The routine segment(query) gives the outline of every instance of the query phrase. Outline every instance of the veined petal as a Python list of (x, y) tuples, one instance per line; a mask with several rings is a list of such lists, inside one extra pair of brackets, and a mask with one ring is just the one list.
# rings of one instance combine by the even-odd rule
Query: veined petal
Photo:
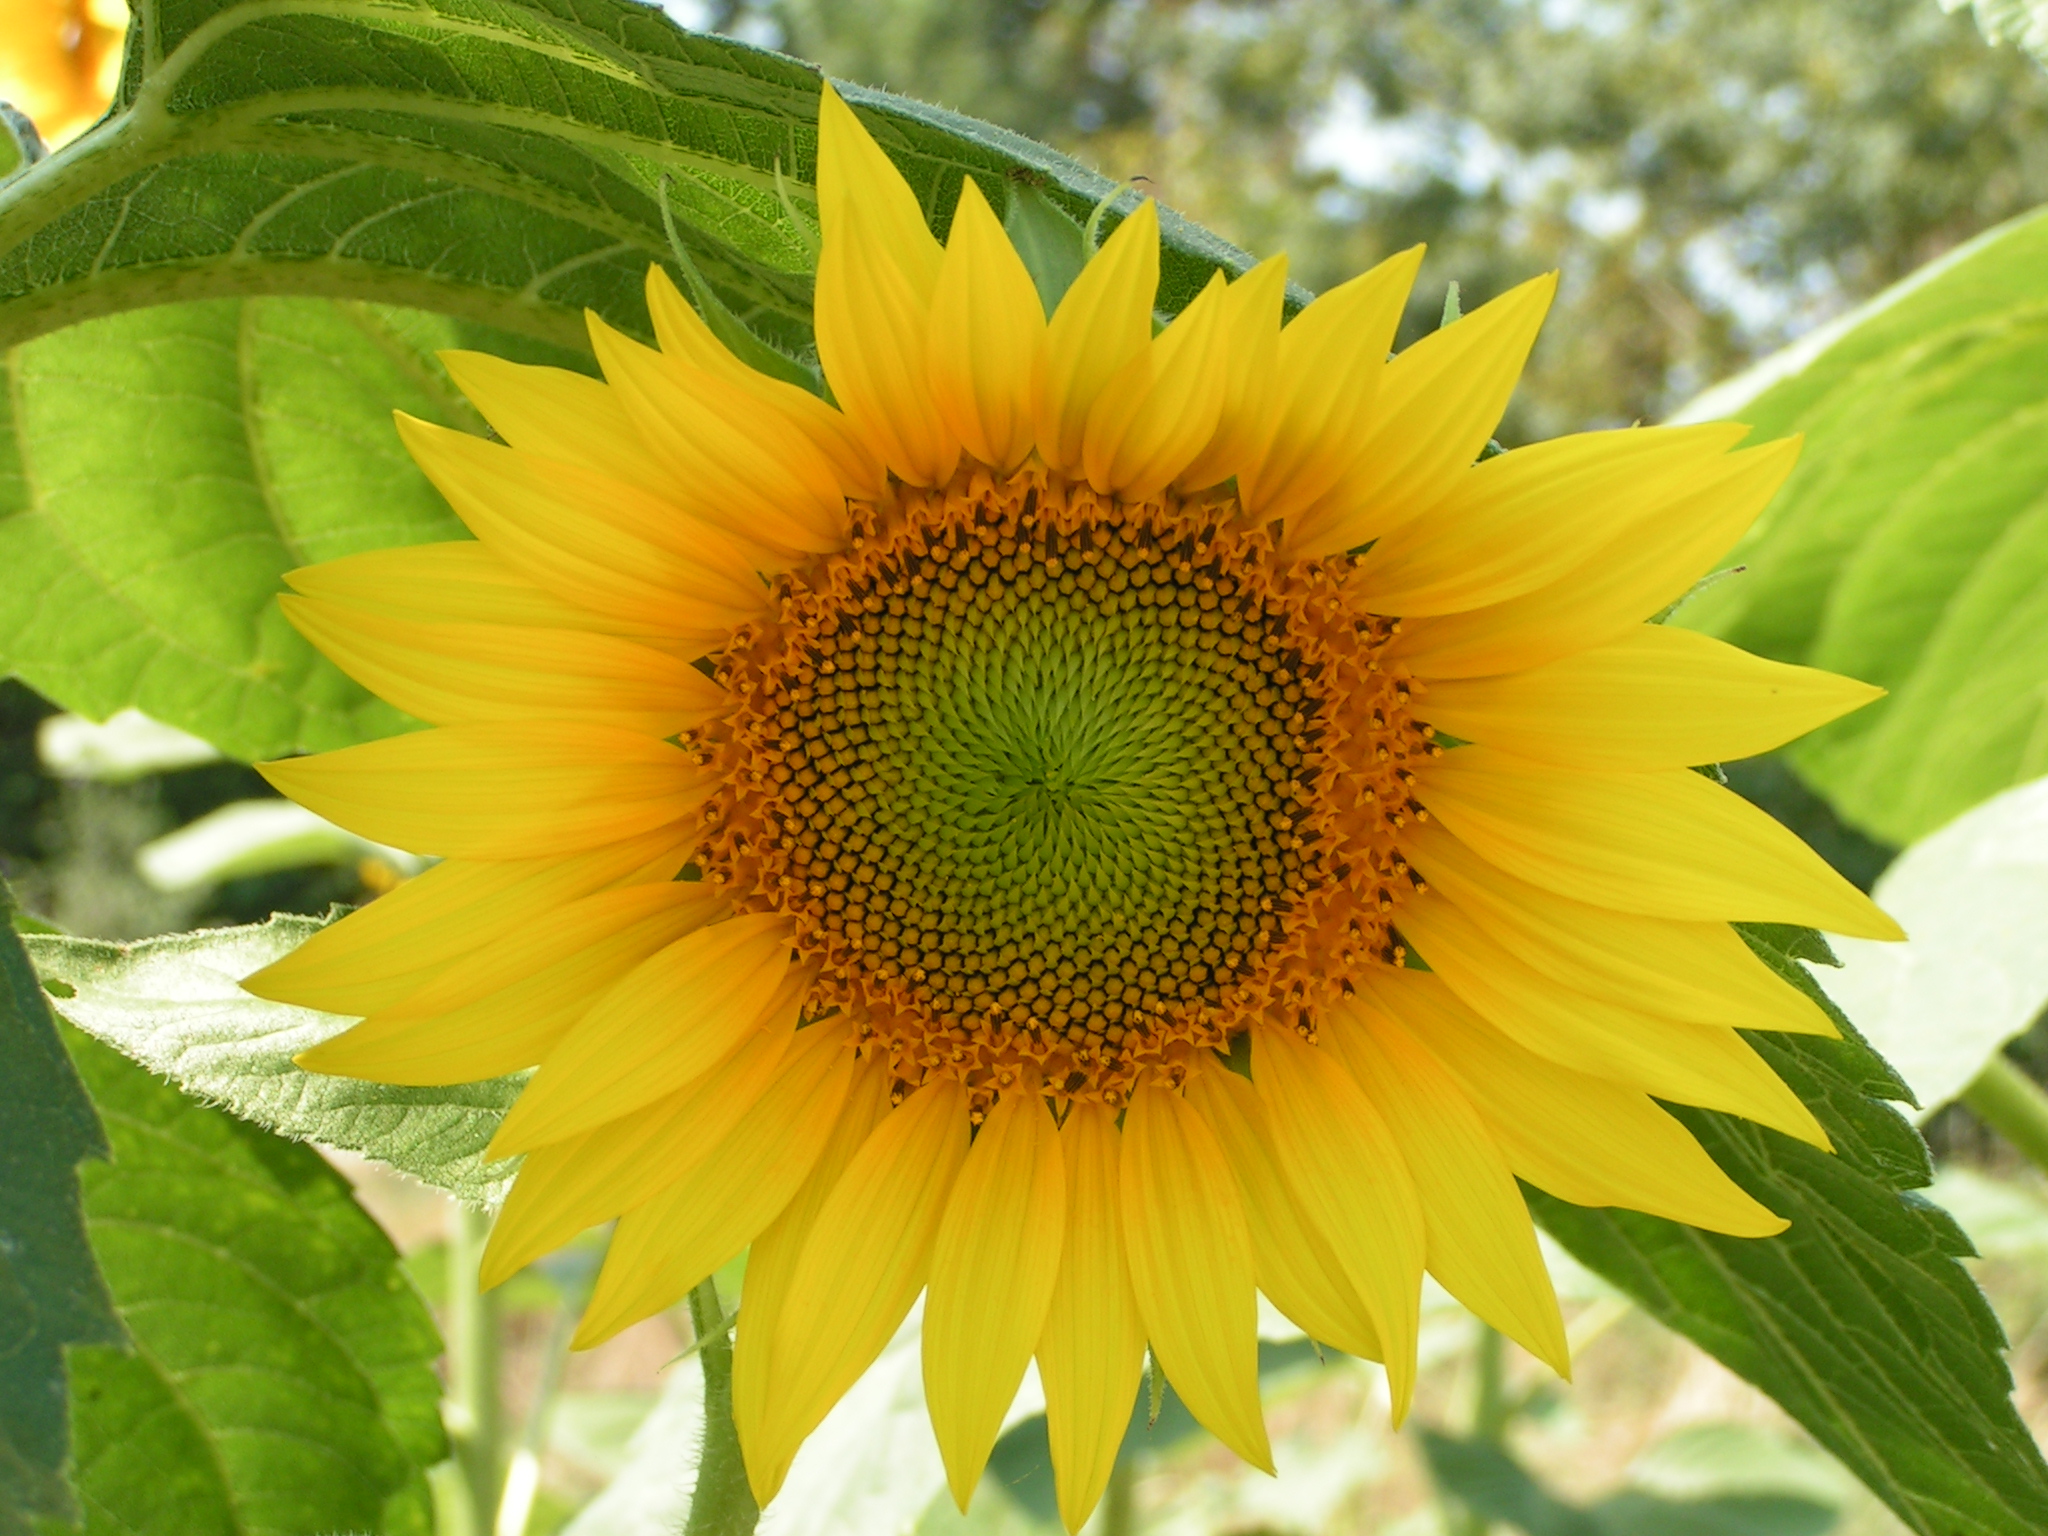
[(600, 891), (545, 915), (534, 927), (504, 934), (455, 963), (447, 964), (405, 999), (294, 1058), (306, 1069), (407, 1085), (448, 1085), (524, 1069), (539, 1061), (612, 978), (683, 934), (716, 918), (725, 909), (721, 895), (694, 882), (665, 881)]
[[(779, 1078), (795, 1036), (792, 1019), (757, 1027), (731, 1054), (691, 1086), (634, 1113), (528, 1153), (494, 1225), (484, 1257), (482, 1283), (491, 1287), (586, 1229), (638, 1207), (678, 1181), (697, 1177), (717, 1147)], [(503, 1155), (494, 1141), (489, 1155)]]
[(771, 1360), (752, 1440), (742, 1444), (756, 1500), (764, 1506), (779, 1488), (802, 1441), (882, 1350), (926, 1282), (935, 1235), (968, 1148), (967, 1102), (959, 1083), (942, 1079), (926, 1084), (883, 1120), (845, 1169), (814, 1221), (778, 1312)]
[(1040, 455), (1054, 469), (1076, 476), (1082, 472), (1083, 442), (1091, 410), (1108, 386), (1134, 359), (1145, 355), (1152, 344), (1151, 320), (1159, 279), (1159, 239), (1156, 207), (1149, 198), (1116, 228), (1071, 284), (1048, 325), (1045, 383), (1038, 402), (1036, 439)]
[(332, 605), (415, 623), (475, 623), (617, 635), (676, 653), (674, 625), (638, 625), (566, 600), (522, 576), (479, 541), (466, 540), (375, 550), (285, 572), (283, 579), (296, 593)]
[(1320, 1043), (1338, 1057), (1384, 1116), (1413, 1179), (1424, 1217), (1428, 1269), (1460, 1302), (1566, 1377), (1571, 1373), (1563, 1321), (1526, 1205), (1507, 1162), (1480, 1116), (1446, 1069), (1407, 1034), (1373, 1029), (1370, 1022), (1340, 1017), (1318, 1034)]
[(1437, 504), (1451, 488), (1455, 474), (1471, 467), (1500, 419), (1555, 292), (1555, 272), (1524, 283), (1410, 346), (1387, 364), (1381, 377), (1370, 436), (1361, 444), (1352, 468), (1318, 503), (1305, 509), (1287, 531), (1285, 553), (1302, 558), (1348, 550), (1375, 538)]
[(1766, 660), (1704, 635), (1661, 625), (1642, 625), (1607, 645), (1516, 674), (1432, 682), (1419, 712), (1432, 723), (1458, 737), (1564, 766), (1601, 769), (1653, 769), (1741, 759), (1770, 750), (1882, 696), (1884, 690), (1824, 671)]
[(987, 1115), (966, 1157), (935, 1236), (922, 1338), (922, 1359), (927, 1405), (956, 1505), (965, 1512), (1044, 1327), (1059, 1269), (1067, 1193), (1060, 1134), (1034, 1082), (1004, 1093)]
[[(756, 1025), (766, 1022), (790, 966), (791, 921), (771, 913), (739, 915), (694, 931), (645, 960), (600, 997), (546, 1057), (493, 1138), (496, 1155), (508, 1155), (560, 1140), (629, 1113), (694, 1082), (737, 1046)], [(799, 998), (790, 998), (784, 1011), (793, 1030)]]
[(721, 377), (768, 403), (803, 432), (836, 469), (844, 494), (869, 500), (879, 496), (887, 486), (884, 466), (841, 411), (805, 389), (754, 370), (731, 352), (679, 292), (664, 270), (657, 265), (650, 267), (645, 291), (661, 351)]
[(1683, 501), (1748, 431), (1741, 424), (1719, 422), (1693, 426), (1586, 432), (1518, 448), (1453, 474), (1445, 499), (1422, 515), (1390, 531), (1374, 545), (1350, 585), (1373, 611), (1415, 617), (1463, 611), (1506, 601), (1557, 581), (1631, 530), (1647, 536), (1662, 523), (1666, 509)]
[(1034, 443), (1033, 404), (1045, 364), (1046, 322), (1035, 284), (975, 181), (965, 177), (932, 303), (929, 335), (931, 391), (942, 420), (972, 457), (1005, 473), (1021, 463)]
[(1383, 1352), (1371, 1316), (1332, 1250), (1303, 1209), (1275, 1159), (1272, 1134), (1265, 1110), (1251, 1081), (1226, 1069), (1206, 1067), (1189, 1075), (1188, 1097), (1208, 1122), (1238, 1178), (1253, 1251), (1254, 1272), (1259, 1291), (1312, 1338), (1360, 1358), (1380, 1360)]
[(1639, 1088), (1663, 1100), (1711, 1108), (1743, 1116), (1827, 1150), (1829, 1141), (1811, 1112), (1732, 1028), (1658, 1017), (1625, 1004), (1590, 996), (1550, 981), (1499, 946), (1465, 913), (1432, 891), (1402, 905), (1401, 931), (1470, 1008), (1522, 1045), (1564, 1065)]
[(1659, 917), (1789, 922), (1867, 938), (1903, 939), (1897, 924), (1781, 824), (1713, 781), (1684, 769), (1637, 773), (1566, 772), (1525, 761), (1488, 747), (1466, 745), (1430, 761), (1419, 776), (1420, 799), (1454, 835), (1484, 858), (1527, 881), (1592, 904)]
[(670, 500), (692, 520), (718, 529), (744, 547), (765, 545), (778, 552), (821, 553), (844, 548), (848, 535), (843, 489), (836, 469), (804, 432), (776, 407), (717, 374), (634, 342), (593, 314), (587, 317), (593, 348), (610, 384), (647, 442), (672, 471)]
[(1078, 1532), (1103, 1494), (1126, 1430), (1143, 1366), (1146, 1336), (1131, 1283), (1124, 1239), (1119, 1176), (1120, 1138), (1110, 1111), (1098, 1102), (1076, 1101), (1059, 1133), (1067, 1189), (1059, 1268), (1037, 1349), (1059, 1508), (1068, 1533)]
[(846, 1095), (810, 1173), (771, 1223), (754, 1239), (749, 1250), (744, 1301), (736, 1326), (733, 1368), (733, 1413), (743, 1450), (750, 1456), (761, 1435), (762, 1415), (770, 1388), (770, 1345), (804, 1243), (820, 1211), (848, 1165), (889, 1110), (890, 1074), (882, 1062), (870, 1058), (855, 1061)]
[(1376, 966), (1361, 976), (1356, 1012), (1376, 1030), (1404, 1030), (1449, 1069), (1484, 1120), (1517, 1176), (1569, 1202), (1589, 1206), (1619, 1206), (1733, 1236), (1770, 1236), (1787, 1226), (1730, 1180), (1679, 1123), (1642, 1093), (1562, 1067), (1518, 1046), (1461, 1005), (1439, 977), (1408, 969)]
[(617, 726), (659, 737), (674, 735), (720, 716), (731, 702), (723, 688), (675, 656), (616, 637), (576, 630), (533, 629), (492, 624), (418, 623), (288, 595), (278, 601), (293, 626), (345, 672), (381, 698), (432, 724), (553, 719)]
[(900, 268), (920, 302), (928, 302), (939, 276), (942, 254), (914, 194), (883, 150), (829, 81), (823, 84), (820, 103), (817, 194), (824, 247), (852, 239), (845, 216), (847, 207), (857, 207), (865, 213), (880, 254)]
[(622, 1215), (613, 1233), (599, 1280), (573, 1341), (574, 1348), (590, 1348), (645, 1317), (671, 1306), (746, 1246), (784, 1208), (816, 1164), (843, 1105), (853, 1074), (851, 1043), (843, 1023), (835, 1020), (801, 1031), (778, 1067), (773, 1081), (693, 1173)]
[(769, 611), (767, 591), (749, 560), (718, 530), (625, 484), (401, 416), (397, 418), (401, 438), (431, 480), (492, 553), (525, 578), (567, 601), (655, 632), (721, 645), (732, 629)]
[(960, 440), (941, 416), (934, 394), (929, 363), (931, 344), (931, 288), (918, 291), (881, 242), (883, 238), (864, 205), (849, 199), (839, 211), (839, 237), (826, 236), (816, 279), (814, 318), (819, 353), (828, 381), (849, 418), (892, 470), (916, 485), (942, 485), (949, 479), (960, 455)]
[(699, 808), (716, 785), (715, 775), (691, 763), (686, 753), (653, 737), (611, 727), (567, 722), (460, 724), (379, 740), (314, 756), (258, 764), (258, 769), (278, 790), (317, 813), (376, 842), (446, 857), (527, 858), (576, 853), (679, 821)]
[(1222, 313), (1218, 322), (1228, 359), (1223, 400), (1215, 433), (1199, 454), (1181, 473), (1180, 484), (1190, 490), (1198, 490), (1244, 473), (1264, 448), (1271, 432), (1273, 382), (1280, 349), (1280, 325), (1288, 268), (1286, 256), (1269, 258), (1231, 282), (1221, 300)]
[(1370, 1312), (1387, 1372), (1394, 1422), (1403, 1420), (1411, 1402), (1415, 1378), (1421, 1280), (1427, 1252), (1422, 1210), (1401, 1149), (1376, 1105), (1333, 1057), (1287, 1029), (1261, 1025), (1253, 1029), (1253, 1080), (1272, 1132), (1275, 1157), (1310, 1220), (1333, 1251), (1346, 1278)]
[(1566, 987), (1671, 1017), (1735, 1027), (1835, 1036), (1838, 1032), (1821, 1008), (1769, 969), (1727, 923), (1667, 921), (1585, 904), (1519, 880), (1482, 859), (1437, 824), (1423, 822), (1407, 832), (1408, 853), (1430, 888), (1440, 891), (1525, 964)]
[(1140, 354), (1115, 375), (1091, 408), (1083, 437), (1082, 463), (1087, 480), (1098, 490), (1135, 501), (1155, 497), (1178, 476), (1214, 435), (1227, 387), (1229, 348), (1220, 324), (1226, 285), (1219, 271), (1193, 302)]
[(672, 488), (670, 473), (646, 443), (614, 391), (604, 381), (557, 368), (517, 364), (485, 353), (448, 349), (437, 354), (455, 382), (503, 440), (515, 449), (634, 486), (644, 493), (665, 497)]
[(361, 1016), (398, 1004), (454, 962), (511, 933), (537, 928), (569, 902), (616, 884), (669, 883), (685, 861), (696, 828), (672, 825), (569, 858), (486, 862), (459, 860), (443, 862), (312, 936), (292, 952), (240, 982), (251, 995), (332, 1013)]
[(1133, 1288), (1154, 1353), (1191, 1414), (1242, 1458), (1269, 1473), (1273, 1467), (1258, 1394), (1255, 1293), (1250, 1239), (1234, 1174), (1205, 1119), (1179, 1095), (1156, 1081), (1140, 1084), (1126, 1110), (1120, 1168), (1120, 1199)]
[(1468, 677), (1526, 670), (1616, 640), (1679, 598), (1724, 554), (1764, 509), (1795, 462), (1802, 441), (1795, 437), (1727, 454), (1703, 474), (1695, 492), (1661, 507), (1655, 526), (1639, 524), (1560, 579), (1519, 597), (1476, 610), (1408, 621), (1386, 653), (1426, 679)]
[(1254, 465), (1240, 473), (1240, 497), (1246, 511), (1260, 522), (1297, 517), (1331, 490), (1373, 441), (1371, 429), (1388, 352), (1424, 250), (1418, 244), (1320, 296), (1280, 332), (1270, 433)]

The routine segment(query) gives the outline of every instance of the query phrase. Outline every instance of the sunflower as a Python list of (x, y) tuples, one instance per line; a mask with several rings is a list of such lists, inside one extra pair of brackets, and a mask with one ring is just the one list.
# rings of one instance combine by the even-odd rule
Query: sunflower
[(48, 146), (55, 148), (79, 134), (105, 111), (117, 83), (128, 16), (123, 0), (0, 0), (0, 98), (27, 114)]
[(734, 1412), (754, 1492), (770, 1500), (802, 1442), (924, 1295), (924, 1385), (954, 1495), (965, 1507), (1029, 1361), (1039, 1363), (1063, 1518), (1077, 1528), (1104, 1489), (1149, 1349), (1193, 1414), (1247, 1461), (1271, 1470), (1255, 1371), (1257, 1292), (1321, 1342), (1384, 1363), (1395, 1417), (1411, 1402), (1422, 1273), (1562, 1373), (1569, 1367), (1561, 1317), (1517, 1183), (1743, 1236), (1784, 1225), (1725, 1176), (1658, 1100), (1722, 1109), (1823, 1147), (1822, 1128), (1738, 1031), (1832, 1032), (1826, 1017), (1750, 954), (1731, 919), (1896, 937), (1895, 925), (1778, 824), (1689, 766), (1761, 752), (1874, 697), (1877, 690), (1652, 623), (1764, 508), (1797, 452), (1724, 425), (1586, 433), (1481, 459), (1555, 287), (1535, 279), (1388, 358), (1420, 251), (1403, 252), (1283, 321), (1284, 261), (1213, 281), (1167, 326), (1154, 325), (1160, 239), (1150, 202), (1124, 220), (1049, 305), (970, 177), (942, 248), (889, 159), (828, 86), (821, 102), (816, 340), (835, 404), (739, 362), (657, 269), (647, 286), (658, 351), (590, 320), (603, 380), (457, 352), (446, 364), (503, 444), (400, 417), (404, 439), (476, 540), (364, 554), (291, 574), (290, 619), (349, 675), (434, 728), (264, 768), (282, 791), (349, 828), (444, 860), (251, 980), (259, 995), (363, 1018), (300, 1059), (314, 1071), (436, 1085), (537, 1067), (491, 1149), (525, 1157), (485, 1256), (489, 1284), (597, 1223), (617, 1220), (579, 1345), (661, 1310), (750, 1244), (735, 1360)]

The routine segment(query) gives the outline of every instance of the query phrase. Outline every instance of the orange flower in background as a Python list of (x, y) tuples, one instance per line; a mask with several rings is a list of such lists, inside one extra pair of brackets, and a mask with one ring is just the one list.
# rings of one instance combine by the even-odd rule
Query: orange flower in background
[(0, 98), (29, 117), (47, 147), (55, 148), (79, 134), (104, 113), (118, 82), (122, 44), (128, 25), (128, 12), (121, 0), (0, 0)]
[(1271, 1466), (1255, 1371), (1257, 1292), (1319, 1340), (1385, 1364), (1397, 1418), (1413, 1394), (1422, 1274), (1562, 1372), (1564, 1329), (1516, 1178), (1582, 1204), (1624, 1206), (1738, 1236), (1781, 1230), (1655, 1100), (1719, 1108), (1824, 1146), (1822, 1128), (1738, 1031), (1832, 1031), (1727, 925), (1761, 919), (1895, 938), (1896, 926), (1780, 825), (1687, 766), (1762, 752), (1870, 700), (1876, 689), (1645, 622), (1687, 590), (1765, 507), (1797, 452), (1727, 425), (1582, 434), (1479, 462), (1555, 287), (1530, 281), (1388, 360), (1419, 252), (1400, 254), (1282, 322), (1284, 261), (1211, 285), (1155, 335), (1159, 242), (1151, 203), (1123, 221), (1049, 315), (979, 186), (967, 180), (943, 248), (893, 165), (829, 86), (821, 106), (816, 337), (837, 407), (736, 360), (658, 270), (647, 285), (658, 351), (591, 321), (604, 381), (462, 353), (446, 361), (502, 443), (401, 418), (403, 437), (476, 540), (374, 553), (292, 573), (291, 620), (346, 672), (434, 729), (264, 769), (284, 792), (350, 829), (445, 861), (249, 981), (257, 994), (363, 1019), (301, 1058), (307, 1068), (402, 1084), (452, 1083), (538, 1067), (493, 1145), (526, 1158), (485, 1255), (491, 1283), (599, 1222), (618, 1221), (579, 1342), (591, 1344), (668, 1305), (748, 1245), (733, 1410), (756, 1496), (773, 1498), (799, 1446), (925, 1293), (924, 1383), (954, 1496), (965, 1506), (1029, 1361), (1039, 1362), (1063, 1518), (1077, 1529), (1101, 1496), (1150, 1346), (1190, 1411), (1249, 1462)]

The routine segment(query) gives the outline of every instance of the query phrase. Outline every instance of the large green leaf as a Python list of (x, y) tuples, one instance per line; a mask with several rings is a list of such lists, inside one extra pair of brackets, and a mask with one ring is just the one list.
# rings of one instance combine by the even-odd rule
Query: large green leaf
[(9, 921), (13, 904), (0, 885), (0, 1536), (26, 1536), (32, 1516), (71, 1519), (78, 1513), (62, 1477), (69, 1450), (65, 1346), (81, 1344), (117, 1345), (124, 1337), (89, 1248), (81, 1211), (78, 1164), (107, 1156), (107, 1140), (66, 1054), (31, 966)]
[(482, 1152), (518, 1093), (519, 1079), (506, 1078), (442, 1088), (398, 1088), (309, 1073), (292, 1064), (292, 1056), (345, 1027), (345, 1018), (261, 1000), (241, 990), (239, 980), (288, 953), (325, 922), (281, 913), (265, 924), (215, 929), (119, 944), (45, 934), (26, 937), (29, 954), (66, 1020), (197, 1097), (288, 1137), (363, 1153), (475, 1204), (496, 1204), (516, 1168), (516, 1160), (486, 1163)]
[[(819, 77), (811, 66), (726, 39), (689, 35), (653, 6), (616, 0), (140, 0), (113, 118), (0, 188), (0, 344), (136, 305), (210, 295), (290, 292), (385, 300), (481, 320), (565, 346), (582, 346), (585, 305), (632, 332), (648, 331), (641, 287), (649, 263), (671, 260), (661, 209), (663, 182), (680, 238), (733, 309), (775, 343), (799, 351), (809, 338), (809, 229)], [(1115, 184), (1002, 128), (880, 93), (847, 87), (939, 226), (947, 222), (964, 172), (975, 175), (1001, 211), (1013, 181), (1036, 185), (1072, 215), (1085, 215)], [(1241, 254), (1185, 222), (1168, 220), (1163, 303), (1178, 309), (1218, 263), (1242, 264)]]
[(68, 1031), (71, 1053), (106, 1123), (115, 1159), (85, 1176), (85, 1207), (92, 1244), (135, 1346), (131, 1354), (95, 1346), (71, 1350), (77, 1487), (89, 1536), (327, 1536), (342, 1532), (426, 1536), (432, 1521), (422, 1468), (446, 1455), (432, 1361), (441, 1348), (429, 1314), (400, 1271), (395, 1251), (340, 1177), (314, 1153), (189, 1099), (100, 1043)]
[(1770, 510), (1730, 558), (1748, 570), (1701, 593), (1675, 619), (1765, 654), (1850, 674), (1890, 689), (1892, 695), (1791, 748), (1792, 763), (1844, 818), (1890, 843), (1906, 845), (2006, 786), (2048, 772), (2048, 209), (1989, 232), (1829, 328), (1689, 406), (1684, 417), (1731, 415), (1755, 425), (1761, 437), (1806, 433), (1802, 461)]
[(64, 706), (99, 719), (131, 704), (245, 759), (339, 746), (402, 728), (408, 722), (327, 664), (284, 620), (274, 601), (288, 568), (370, 548), (463, 536), (462, 527), (404, 453), (390, 422), (393, 407), (479, 431), (482, 426), (431, 354), (443, 346), (482, 346), (536, 360), (563, 356), (508, 335), (418, 312), (316, 299), (254, 299), (172, 305), (98, 320), (11, 350), (0, 407), (0, 665)]
[(1749, 936), (1758, 953), (1831, 1013), (1845, 1038), (1751, 1035), (1752, 1042), (1816, 1113), (1835, 1145), (1833, 1156), (1734, 1117), (1690, 1109), (1675, 1110), (1734, 1180), (1792, 1224), (1785, 1234), (1762, 1240), (1724, 1238), (1636, 1213), (1577, 1207), (1531, 1191), (1538, 1218), (1581, 1261), (1774, 1398), (1922, 1536), (2025, 1536), (2048, 1529), (2048, 1467), (2013, 1405), (2001, 1327), (1957, 1259), (1972, 1250), (1948, 1215), (1913, 1193), (1932, 1179), (1927, 1150), (1915, 1130), (1881, 1099), (1909, 1100), (1907, 1089), (1826, 1000), (1798, 959), (1832, 960), (1817, 936), (1795, 929), (1754, 929)]

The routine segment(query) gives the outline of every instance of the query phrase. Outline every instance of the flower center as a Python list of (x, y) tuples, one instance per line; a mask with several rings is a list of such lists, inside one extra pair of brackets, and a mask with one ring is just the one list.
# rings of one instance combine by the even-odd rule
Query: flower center
[(941, 1070), (993, 1091), (1033, 1072), (1055, 1091), (1122, 1102), (1139, 1071), (1227, 1041), (1257, 1007), (1305, 1003), (1303, 940), (1329, 924), (1333, 891), (1353, 924), (1340, 943), (1385, 951), (1393, 857), (1363, 860), (1327, 791), (1358, 788), (1329, 755), (1330, 737), (1357, 734), (1356, 704), (1324, 688), (1333, 670), (1353, 672), (1385, 638), (1386, 621), (1360, 621), (1341, 604), (1341, 569), (1281, 570), (1264, 535), (1230, 528), (1234, 503), (1127, 506), (1029, 470), (1000, 481), (974, 470), (941, 492), (906, 491), (861, 515), (853, 550), (779, 579), (780, 622), (738, 636), (720, 671), (740, 702), (731, 721), (702, 741), (729, 769), (703, 862), (743, 908), (791, 915), (800, 952), (820, 970), (815, 1005), (849, 1007), (891, 1055), (904, 1092)]

